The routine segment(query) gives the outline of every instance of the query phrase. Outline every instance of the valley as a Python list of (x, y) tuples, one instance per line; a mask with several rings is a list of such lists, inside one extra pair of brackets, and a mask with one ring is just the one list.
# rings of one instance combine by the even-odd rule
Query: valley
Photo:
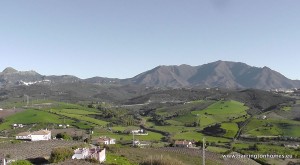
[[(15, 112), (1, 117), (0, 131), (1, 145), (9, 146), (9, 143), (23, 143), (13, 138), (19, 132), (47, 129), (53, 131), (52, 137), (59, 133), (67, 133), (71, 140), (79, 144), (85, 142), (90, 143), (99, 137), (108, 137), (116, 139), (117, 144), (109, 147), (108, 154), (118, 159), (125, 158), (124, 164), (137, 164), (143, 161), (139, 157), (161, 155), (179, 158), (185, 164), (196, 164), (201, 162), (201, 145), (204, 137), (206, 142), (207, 164), (247, 164), (260, 163), (271, 164), (275, 159), (245, 159), (246, 163), (238, 159), (223, 159), (222, 155), (236, 152), (242, 154), (267, 154), (292, 155), (293, 159), (284, 159), (279, 161), (287, 163), (299, 161), (300, 151), (296, 146), (300, 141), (299, 128), (300, 124), (299, 117), (300, 111), (298, 98), (287, 96), (280, 94), (257, 90), (232, 90), (215, 88), (194, 90), (178, 89), (156, 91), (137, 97), (130, 98), (125, 105), (119, 103), (87, 101), (74, 103), (43, 99), (36, 99), (29, 102), (24, 101), (2, 102), (3, 111), (13, 111)], [(197, 148), (184, 150), (175, 146), (175, 142), (180, 140), (192, 141)], [(142, 149), (132, 147), (133, 139), (148, 144)], [(143, 129), (147, 135), (133, 135), (130, 131)], [(2, 154), (9, 154), (11, 158), (17, 158), (18, 155), (1, 150)], [(136, 157), (126, 154), (126, 150), (135, 153)], [(179, 153), (194, 153), (192, 157), (187, 154), (177, 154), (176, 147)], [(11, 127), (15, 124), (22, 124), (22, 127)], [(40, 154), (39, 157), (47, 157), (47, 155)], [(23, 160), (31, 157), (22, 157)], [(107, 164), (113, 163), (107, 160)], [(184, 92), (185, 96), (181, 96)], [(136, 104), (128, 104), (130, 102)]]

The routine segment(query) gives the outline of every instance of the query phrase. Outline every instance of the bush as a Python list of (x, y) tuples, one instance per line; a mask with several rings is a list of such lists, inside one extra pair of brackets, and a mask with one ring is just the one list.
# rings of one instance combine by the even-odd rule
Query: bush
[(57, 148), (53, 149), (50, 156), (50, 160), (48, 160), (52, 163), (56, 163), (64, 161), (71, 158), (73, 154), (73, 150), (69, 148)]
[(71, 140), (73, 138), (71, 136), (65, 133), (58, 133), (56, 136), (57, 140), (58, 139)]
[(9, 165), (31, 165), (33, 164), (26, 160), (18, 160), (13, 162)]
[(149, 157), (140, 164), (142, 165), (185, 165), (180, 161), (175, 159), (168, 156), (153, 156)]

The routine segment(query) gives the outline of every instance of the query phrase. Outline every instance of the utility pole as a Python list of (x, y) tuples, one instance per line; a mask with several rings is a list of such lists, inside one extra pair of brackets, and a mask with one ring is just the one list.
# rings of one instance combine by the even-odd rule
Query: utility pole
[(26, 104), (27, 108), (29, 104), (29, 96), (25, 94), (24, 96), (26, 97), (27, 101), (27, 106)]
[(133, 136), (133, 142), (132, 146), (134, 147), (135, 143), (134, 145), (134, 132), (132, 132)]
[(205, 165), (205, 137), (203, 137), (203, 141), (202, 150), (203, 156), (202, 154), (202, 159), (203, 161), (202, 165)]
[(196, 117), (197, 122), (197, 126), (195, 126), (200, 128), (200, 114), (197, 114), (197, 119)]

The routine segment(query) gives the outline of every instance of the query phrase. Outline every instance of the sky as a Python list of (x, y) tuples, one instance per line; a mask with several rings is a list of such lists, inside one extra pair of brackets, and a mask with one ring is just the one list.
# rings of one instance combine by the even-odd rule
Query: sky
[(300, 79), (300, 0), (125, 0), (17, 0), (0, 0), (0, 71), (9, 66), (21, 71), (34, 70), (44, 75), (73, 75), (83, 78), (87, 78), (97, 76), (115, 78), (129, 78), (160, 65), (175, 65), (186, 64), (194, 66), (205, 64), (219, 60), (241, 62), (245, 63), (251, 66), (262, 67), (266, 66), (283, 74), (287, 77), (293, 79)]

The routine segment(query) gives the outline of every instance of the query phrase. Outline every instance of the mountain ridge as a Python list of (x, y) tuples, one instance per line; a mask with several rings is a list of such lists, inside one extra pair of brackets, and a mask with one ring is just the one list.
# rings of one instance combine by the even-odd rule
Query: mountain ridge
[(288, 88), (300, 88), (300, 80), (291, 80), (280, 73), (267, 67), (256, 67), (240, 62), (223, 61), (219, 60), (214, 62), (196, 66), (191, 66), (186, 64), (178, 65), (161, 65), (147, 71), (141, 73), (131, 78), (124, 79), (100, 77), (93, 77), (85, 79), (81, 79), (75, 76), (69, 75), (52, 75), (48, 76), (42, 75), (34, 71), (19, 71), (13, 68), (9, 67), (0, 72), (0, 85), (13, 85), (20, 84), (20, 82), (41, 82), (46, 80), (53, 83), (66, 83), (81, 82), (101, 85), (105, 84), (124, 85), (143, 85), (151, 87), (183, 88), (198, 87), (216, 87), (240, 89), (241, 88), (251, 88), (269, 90), (269, 89)]

